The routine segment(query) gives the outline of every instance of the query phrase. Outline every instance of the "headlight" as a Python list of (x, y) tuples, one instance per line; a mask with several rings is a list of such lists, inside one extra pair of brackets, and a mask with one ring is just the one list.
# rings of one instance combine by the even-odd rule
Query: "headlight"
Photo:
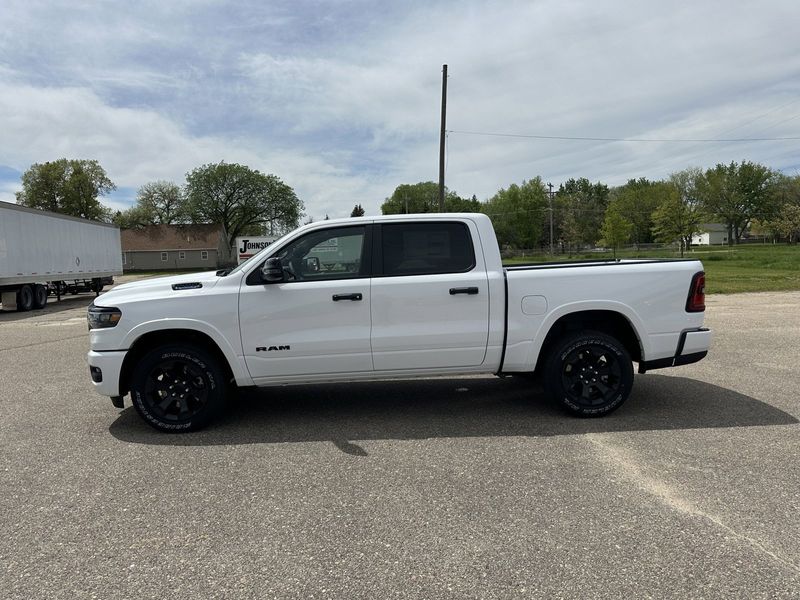
[(116, 326), (120, 319), (122, 314), (120, 309), (108, 307), (98, 307), (93, 304), (88, 307), (87, 317), (89, 329), (110, 328)]

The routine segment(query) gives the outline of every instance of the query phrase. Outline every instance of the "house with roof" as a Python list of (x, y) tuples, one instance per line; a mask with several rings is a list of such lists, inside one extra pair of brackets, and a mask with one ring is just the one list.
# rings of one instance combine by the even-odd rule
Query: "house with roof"
[(728, 230), (727, 225), (720, 223), (704, 223), (699, 226), (698, 231), (692, 235), (691, 245), (719, 245), (728, 243)]
[(175, 225), (159, 224), (136, 229), (126, 229), (121, 231), (122, 262), (124, 271), (147, 270), (163, 270), (214, 269), (231, 264), (231, 252), (227, 245), (223, 227), (219, 225)]

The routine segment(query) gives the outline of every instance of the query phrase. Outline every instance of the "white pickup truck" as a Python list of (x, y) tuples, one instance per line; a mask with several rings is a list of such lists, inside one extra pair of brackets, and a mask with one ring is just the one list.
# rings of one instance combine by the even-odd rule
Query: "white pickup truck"
[(704, 272), (697, 260), (603, 260), (503, 266), (491, 221), (482, 214), (426, 214), (331, 220), (307, 225), (287, 234), (233, 270), (159, 278), (121, 285), (96, 299), (88, 310), (91, 349), (87, 357), (94, 387), (121, 409), (128, 392), (137, 411), (149, 425), (164, 431), (193, 431), (211, 422), (224, 408), (227, 393), (236, 386), (259, 386), (485, 373), (541, 375), (546, 391), (569, 412), (581, 416), (604, 416), (619, 407), (631, 393), (634, 360), (640, 371), (698, 362), (708, 353), (712, 333), (704, 327)]

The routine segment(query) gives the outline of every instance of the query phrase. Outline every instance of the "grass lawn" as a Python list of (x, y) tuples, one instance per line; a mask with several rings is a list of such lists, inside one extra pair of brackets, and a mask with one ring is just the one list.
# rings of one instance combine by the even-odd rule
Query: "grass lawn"
[[(702, 260), (706, 273), (706, 293), (728, 293), (770, 291), (800, 290), (800, 245), (795, 246), (764, 244), (753, 244), (730, 247), (722, 246), (695, 248), (685, 254), (685, 258), (694, 258)], [(665, 250), (646, 250), (638, 252), (631, 250), (617, 252), (618, 258), (680, 258), (679, 253)], [(533, 257), (517, 257), (503, 261), (504, 263), (548, 261), (550, 257), (546, 255), (538, 255)], [(573, 259), (612, 258), (611, 251), (572, 255)], [(554, 260), (569, 260), (567, 256), (557, 255)]]

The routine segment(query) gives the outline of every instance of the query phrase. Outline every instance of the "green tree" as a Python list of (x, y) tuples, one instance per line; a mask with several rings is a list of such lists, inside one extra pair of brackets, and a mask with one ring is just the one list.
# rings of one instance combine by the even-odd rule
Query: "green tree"
[(96, 160), (70, 159), (63, 158), (50, 162), (33, 164), (21, 177), (23, 189), (16, 194), (17, 203), (26, 206), (93, 220), (110, 220), (111, 212), (99, 202), (98, 198), (117, 188)]
[(351, 217), (362, 217), (365, 215), (365, 211), (361, 205), (360, 204), (356, 204), (351, 212)]
[(111, 219), (112, 223), (121, 229), (138, 229), (146, 226), (152, 223), (152, 214), (137, 205), (135, 205), (128, 209), (123, 211), (116, 210)]
[(474, 194), (471, 198), (463, 198), (454, 193), (448, 193), (445, 198), (445, 212), (460, 212), (464, 213), (479, 212), (481, 211), (481, 204)]
[[(667, 195), (662, 199), (660, 206), (673, 201), (671, 193), (676, 192), (683, 207), (676, 207), (672, 216), (676, 221), (679, 230), (678, 236), (665, 241), (671, 242), (679, 238), (681, 249), (681, 255), (690, 248), (692, 237), (702, 230), (702, 223), (710, 219), (699, 198), (698, 189), (698, 183), (704, 175), (699, 167), (690, 167), (674, 173), (669, 176), (668, 182), (669, 186)], [(666, 226), (663, 214), (660, 221), (657, 225), (654, 214), (653, 227), (659, 226), (663, 232)], [(667, 207), (666, 214), (670, 212)]]
[(653, 239), (653, 213), (663, 201), (668, 192), (668, 185), (661, 181), (650, 181), (646, 178), (630, 179), (625, 185), (615, 188), (610, 191), (611, 202), (616, 206), (619, 212), (631, 225), (631, 242), (638, 248), (642, 244), (651, 243)]
[(229, 246), (233, 245), (235, 238), (240, 235), (267, 232), (271, 234), (296, 227), (302, 215), (304, 205), (297, 197), (293, 189), (274, 175), (267, 175), (240, 164), (220, 162), (201, 166), (188, 173), (184, 190), (187, 214), (193, 223), (221, 223), (227, 235)]
[(667, 243), (679, 242), (681, 258), (690, 245), (692, 236), (701, 230), (701, 224), (706, 217), (699, 204), (691, 194), (691, 187), (690, 178), (698, 174), (688, 170), (672, 174), (668, 193), (653, 215), (653, 231), (657, 240)]
[(773, 191), (772, 213), (759, 220), (758, 224), (760, 228), (768, 230), (774, 238), (781, 237), (787, 238), (788, 243), (791, 244), (800, 239), (800, 176), (793, 176), (777, 175)]
[(548, 192), (541, 178), (538, 176), (519, 185), (513, 184), (506, 189), (501, 189), (483, 205), (482, 209), (492, 220), (498, 240), (502, 248), (508, 246), (514, 249), (534, 249), (541, 243), (548, 203)]
[(573, 222), (572, 227), (577, 234), (571, 242), (576, 246), (594, 246), (600, 236), (600, 230), (609, 200), (609, 187), (599, 182), (594, 184), (585, 178), (573, 179), (560, 185), (556, 195), (554, 209), (560, 232), (563, 239), (563, 221), (569, 219)]
[(787, 242), (790, 244), (800, 240), (800, 205), (792, 204), (785, 204), (782, 208), (778, 215), (773, 220), (775, 229), (783, 236), (787, 238)]
[(186, 205), (181, 189), (177, 184), (166, 181), (154, 181), (144, 185), (138, 190), (136, 204), (128, 210), (116, 213), (113, 218), (113, 222), (122, 228), (136, 228), (154, 224), (170, 224), (186, 222)]
[(438, 184), (431, 181), (412, 184), (402, 184), (398, 186), (390, 197), (385, 200), (381, 207), (382, 214), (386, 215), (393, 214), (408, 214), (438, 212)]
[[(381, 207), (382, 214), (386, 215), (393, 214), (434, 213), (439, 211), (439, 190), (438, 183), (429, 181), (412, 184), (402, 184), (398, 186), (390, 197), (385, 200)], [(478, 212), (480, 208), (480, 203), (474, 196), (470, 199), (461, 198), (453, 191), (445, 190), (445, 212)]]
[(612, 248), (614, 258), (616, 258), (617, 248), (624, 244), (629, 240), (633, 227), (632, 223), (622, 216), (618, 207), (613, 202), (606, 211), (600, 232), (602, 236), (601, 243)]
[(151, 215), (150, 222), (156, 224), (172, 224), (184, 221), (186, 208), (181, 188), (173, 182), (160, 180), (144, 184), (137, 192), (137, 203)]
[(564, 246), (570, 256), (573, 250), (580, 246), (581, 240), (581, 231), (574, 213), (568, 206), (562, 210), (559, 220), (558, 237), (563, 248)]
[(697, 191), (706, 211), (726, 224), (728, 229), (728, 244), (738, 243), (742, 235), (750, 223), (759, 216), (764, 217), (775, 211), (772, 203), (775, 197), (773, 191), (777, 175), (766, 166), (746, 161), (740, 163), (732, 162), (728, 165), (718, 164), (713, 169), (709, 169), (696, 181)]

